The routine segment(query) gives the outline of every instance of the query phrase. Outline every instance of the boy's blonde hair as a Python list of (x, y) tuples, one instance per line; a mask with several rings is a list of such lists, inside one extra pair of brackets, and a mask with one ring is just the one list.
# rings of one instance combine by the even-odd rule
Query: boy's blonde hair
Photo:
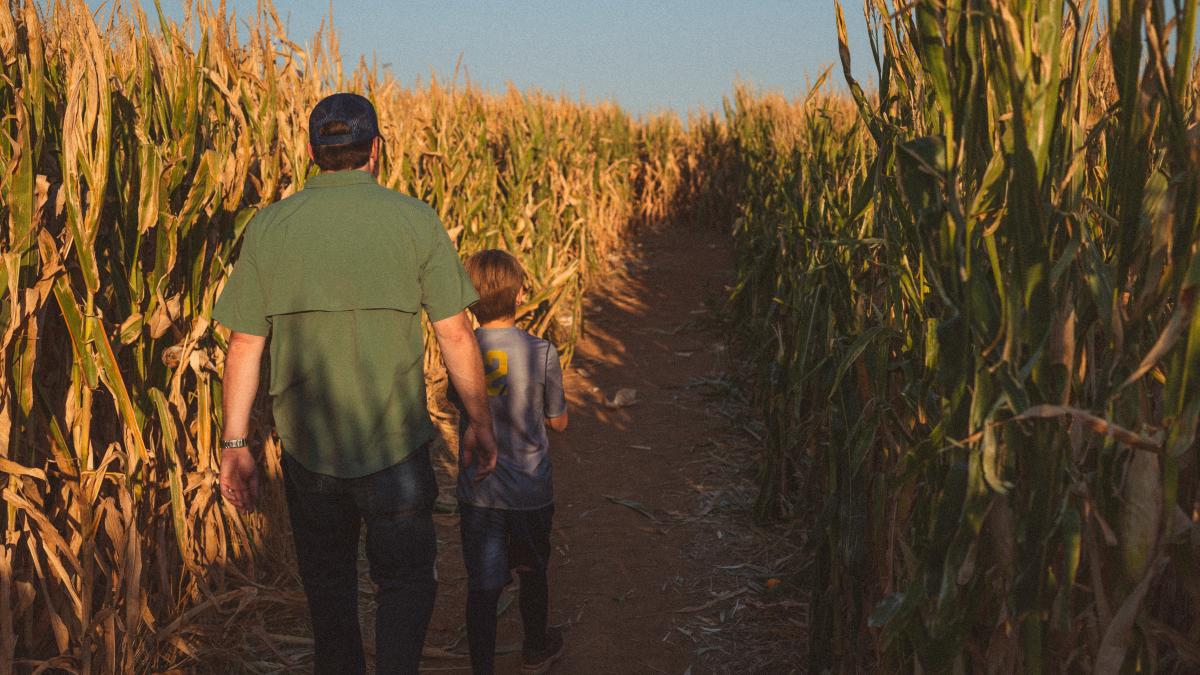
[(496, 249), (487, 249), (479, 252), (469, 257), (465, 264), (467, 270), (480, 298), (470, 309), (480, 323), (484, 323), (515, 315), (517, 307), (517, 298), (525, 282), (525, 273), (516, 258), (504, 251)]

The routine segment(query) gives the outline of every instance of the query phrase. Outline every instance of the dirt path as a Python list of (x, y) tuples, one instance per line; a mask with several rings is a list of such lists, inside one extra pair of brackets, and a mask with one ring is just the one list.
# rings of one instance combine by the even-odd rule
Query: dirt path
[[(716, 233), (669, 231), (643, 235), (624, 272), (613, 276), (608, 291), (598, 290), (587, 312), (586, 332), (566, 381), (572, 418), (569, 431), (551, 437), (557, 500), (551, 580), (551, 622), (565, 626), (567, 649), (556, 673), (703, 673), (694, 630), (687, 627), (722, 594), (696, 581), (712, 576), (713, 556), (730, 537), (697, 520), (716, 505), (709, 456), (697, 451), (730, 429), (730, 419), (713, 413), (700, 383), (725, 367), (724, 338), (712, 325), (713, 301), (720, 298), (731, 278), (728, 240)], [(439, 516), (441, 592), (428, 644), (453, 645), (462, 633), (465, 580), (455, 516)], [(501, 615), (498, 648), (516, 650), (521, 638), (515, 603)], [(636, 388), (638, 404), (613, 411), (603, 403), (620, 388)], [(462, 659), (434, 658), (424, 664), (430, 670), (467, 671)], [(519, 652), (499, 657), (498, 672), (519, 672)]]
[[(719, 233), (676, 228), (642, 234), (619, 271), (594, 292), (586, 312), (585, 334), (566, 379), (572, 427), (551, 437), (557, 504), (550, 575), (552, 624), (564, 627), (567, 651), (552, 673), (686, 675), (747, 673), (786, 674), (803, 672), (808, 616), (804, 549), (811, 513), (763, 529), (751, 517), (763, 430), (747, 400), (746, 366), (727, 352), (729, 323), (722, 314), (732, 267), (728, 238)], [(437, 513), (439, 594), (421, 671), (469, 673), (464, 621), (466, 583), (450, 471), (439, 471), (445, 513)], [(297, 588), (284, 594), (287, 609), (270, 618), (272, 630), (288, 639), (261, 635), (262, 643), (282, 661), (302, 669), (312, 657), (302, 593)], [(521, 628), (512, 586), (501, 600), (497, 673), (519, 673)], [(360, 554), (360, 610), (367, 652), (373, 652), (373, 594), (365, 556)], [(637, 404), (613, 410), (604, 404), (621, 388), (637, 389)], [(448, 451), (439, 460), (453, 467)]]

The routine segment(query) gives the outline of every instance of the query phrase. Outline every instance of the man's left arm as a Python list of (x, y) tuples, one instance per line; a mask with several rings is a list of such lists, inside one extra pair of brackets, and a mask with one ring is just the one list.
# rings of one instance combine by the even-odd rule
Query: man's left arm
[(465, 310), (432, 323), (437, 341), (452, 385), (458, 396), (467, 419), (467, 427), (460, 452), (464, 453), (465, 464), (476, 466), (475, 479), (481, 480), (494, 471), (498, 450), (494, 434), (491, 412), (487, 398), (482, 356)]
[(461, 449), (466, 464), (476, 466), (475, 479), (479, 480), (491, 473), (495, 466), (497, 450), (484, 380), (482, 357), (465, 309), (477, 300), (478, 296), (449, 236), (431, 208), (423, 222), (428, 250), (421, 267), (420, 280), (422, 295), (421, 302), (430, 320), (453, 387), (468, 418)]

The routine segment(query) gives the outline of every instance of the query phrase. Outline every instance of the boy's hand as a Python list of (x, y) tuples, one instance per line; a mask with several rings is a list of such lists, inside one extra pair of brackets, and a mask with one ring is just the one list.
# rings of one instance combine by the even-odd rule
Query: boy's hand
[(564, 409), (564, 413), (556, 417), (546, 419), (547, 426), (556, 432), (564, 432), (567, 428), (569, 419), (568, 414)]
[(498, 450), (493, 432), (489, 425), (485, 428), (471, 422), (464, 433), (462, 451), (465, 466), (475, 465), (474, 481), (478, 483), (493, 473), (497, 462)]

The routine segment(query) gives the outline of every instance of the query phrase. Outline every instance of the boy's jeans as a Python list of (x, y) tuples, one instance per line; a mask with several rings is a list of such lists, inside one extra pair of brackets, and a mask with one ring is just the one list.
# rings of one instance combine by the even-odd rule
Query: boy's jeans
[(502, 589), (511, 579), (510, 570), (516, 570), (520, 578), (519, 606), (524, 630), (524, 650), (540, 650), (544, 645), (548, 615), (547, 566), (551, 548), (550, 543), (554, 506), (550, 505), (536, 510), (506, 510), (481, 507), (460, 502), (460, 523), (464, 560), (468, 573), (467, 627), (473, 672), (477, 675), (489, 675), (493, 672), (497, 622), (497, 606)]
[(416, 674), (436, 595), (436, 537), (431, 513), (438, 490), (426, 445), (399, 464), (360, 478), (342, 479), (309, 471), (285, 453), (282, 458), (285, 489), (300, 573), (308, 601), (315, 643), (315, 673), (357, 674), (366, 672), (358, 615), (358, 584), (357, 565), (360, 523), (366, 522), (366, 545), (371, 577), (377, 586), (376, 641), (377, 673)]

